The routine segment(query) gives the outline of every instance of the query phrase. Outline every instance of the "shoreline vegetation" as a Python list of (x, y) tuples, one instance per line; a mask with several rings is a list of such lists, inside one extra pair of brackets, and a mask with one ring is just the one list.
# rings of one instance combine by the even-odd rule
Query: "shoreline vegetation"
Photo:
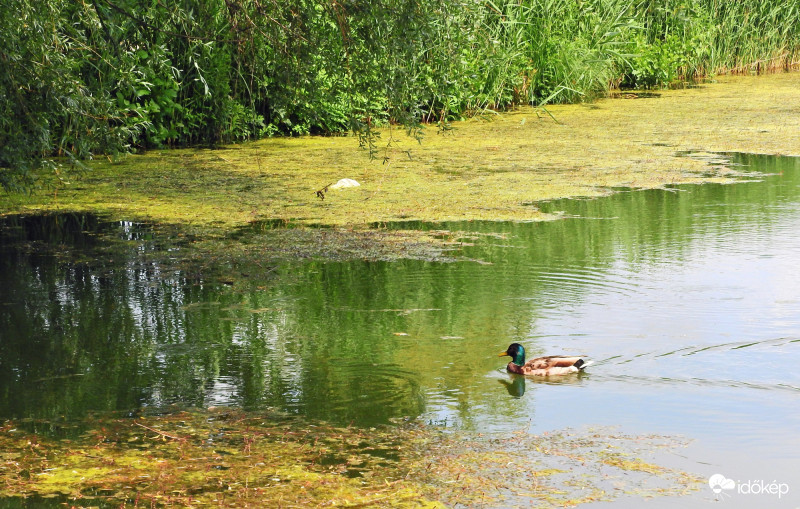
[(0, 63), (0, 183), (6, 190), (30, 191), (49, 182), (73, 179), (72, 165), (85, 168), (82, 162), (144, 150), (190, 146), (213, 146), (280, 135), (351, 133), (372, 157), (384, 158), (386, 137), (376, 138), (376, 130), (394, 125), (416, 139), (425, 125), (447, 132), (452, 122), (527, 105), (539, 108), (528, 116), (551, 114), (551, 104), (588, 102), (615, 89), (644, 88), (654, 89), (722, 74), (771, 72), (797, 68), (800, 57), (800, 9), (792, 2), (757, 0), (724, 3), (717, 0), (521, 0), (505, 1), (385, 0), (370, 2), (331, 1), (265, 2), (260, 0), (192, 1), (176, 6), (132, 0), (99, 0), (91, 2), (13, 0), (0, 6), (0, 27), (4, 34)]

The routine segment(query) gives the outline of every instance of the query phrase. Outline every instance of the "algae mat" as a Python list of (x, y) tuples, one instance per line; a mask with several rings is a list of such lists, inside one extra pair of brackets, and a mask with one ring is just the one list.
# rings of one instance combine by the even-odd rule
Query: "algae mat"
[[(692, 88), (644, 94), (628, 93), (591, 103), (550, 107), (552, 117), (531, 107), (456, 123), (444, 133), (428, 127), (420, 144), (397, 129), (383, 130), (378, 159), (370, 160), (353, 137), (312, 137), (271, 139), (219, 148), (157, 151), (127, 157), (117, 162), (93, 162), (87, 171), (28, 195), (5, 194), (0, 200), (0, 213), (64, 210), (109, 213), (114, 217), (227, 229), (256, 220), (275, 219), (318, 225), (355, 226), (387, 221), (505, 220), (520, 221), (546, 219), (535, 203), (555, 198), (602, 195), (617, 187), (650, 188), (671, 184), (733, 181), (737, 172), (710, 159), (681, 157), (683, 151), (732, 151), (800, 156), (800, 73), (725, 78)], [(326, 192), (323, 200), (315, 193), (341, 178), (355, 178), (361, 187)]]
[[(287, 416), (250, 414), (234, 410), (212, 410), (132, 417), (96, 414), (81, 423), (27, 420), (0, 423), (0, 442), (4, 449), (0, 466), (0, 498), (27, 507), (371, 507), (443, 508), (500, 505), (507, 507), (571, 507), (589, 502), (612, 501), (625, 496), (649, 497), (686, 495), (698, 489), (701, 480), (692, 475), (650, 462), (685, 446), (681, 438), (658, 436), (626, 436), (610, 430), (563, 431), (536, 436), (520, 431), (501, 438), (488, 438), (466, 433), (445, 434), (416, 424), (364, 429), (303, 422)], [(69, 435), (69, 439), (53, 440), (46, 431)]]

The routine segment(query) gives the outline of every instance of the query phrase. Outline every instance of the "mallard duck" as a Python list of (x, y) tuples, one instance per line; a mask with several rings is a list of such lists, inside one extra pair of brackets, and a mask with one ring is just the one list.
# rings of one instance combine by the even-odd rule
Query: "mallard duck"
[(507, 350), (499, 354), (499, 356), (510, 356), (513, 360), (507, 364), (507, 370), (512, 373), (523, 375), (548, 376), (576, 373), (584, 369), (590, 362), (585, 361), (580, 357), (556, 356), (538, 357), (525, 362), (525, 351), (521, 344), (516, 343), (512, 343)]

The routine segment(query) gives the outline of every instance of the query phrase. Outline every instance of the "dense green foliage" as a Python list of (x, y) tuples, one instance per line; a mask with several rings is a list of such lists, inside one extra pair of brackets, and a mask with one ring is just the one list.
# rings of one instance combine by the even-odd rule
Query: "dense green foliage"
[(422, 122), (443, 122), (489, 108), (581, 100), (618, 85), (659, 87), (672, 81), (716, 72), (762, 70), (791, 66), (800, 48), (800, 5), (776, 0), (515, 0), (503, 1), (402, 0), (352, 1), (184, 0), (175, 4), (144, 0), (95, 0), (91, 2), (10, 0), (0, 6), (0, 184), (7, 189), (32, 185), (31, 170), (43, 166), (59, 173), (58, 155), (74, 162), (98, 153), (111, 155), (138, 147), (215, 143), (279, 134), (356, 132), (363, 143), (373, 146), (372, 126), (392, 121), (414, 129)]

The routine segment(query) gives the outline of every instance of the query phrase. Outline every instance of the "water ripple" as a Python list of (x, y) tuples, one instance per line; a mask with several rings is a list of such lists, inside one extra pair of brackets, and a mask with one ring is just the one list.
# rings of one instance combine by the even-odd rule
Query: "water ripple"
[(734, 388), (743, 388), (763, 390), (776, 390), (796, 392), (800, 392), (800, 386), (783, 383), (769, 383), (753, 382), (730, 379), (717, 379), (697, 377), (689, 377), (685, 378), (677, 377), (655, 376), (620, 374), (597, 373), (593, 372), (591, 375), (592, 381), (618, 381), (627, 384), (652, 385), (681, 385), (686, 384), (698, 386)]

